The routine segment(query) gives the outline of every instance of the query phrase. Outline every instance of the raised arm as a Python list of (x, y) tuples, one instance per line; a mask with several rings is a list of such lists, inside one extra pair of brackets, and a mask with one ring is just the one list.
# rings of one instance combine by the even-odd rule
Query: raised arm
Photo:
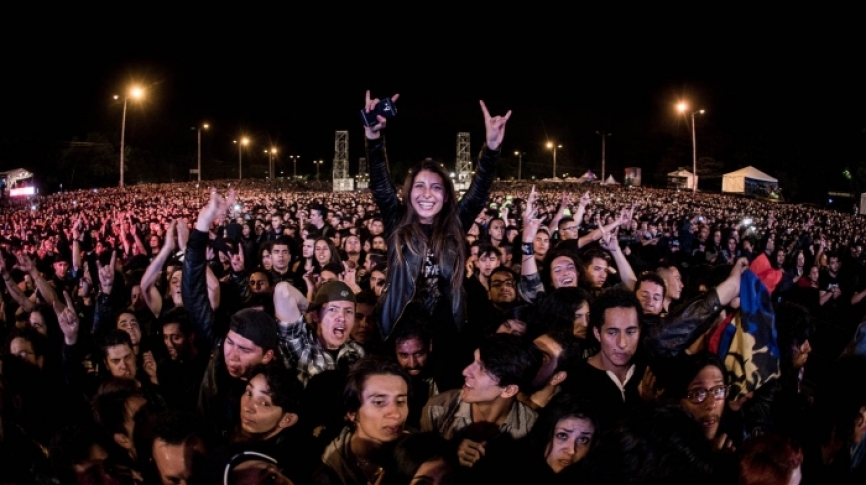
[(565, 209), (566, 209), (569, 202), (569, 198), (567, 194), (563, 192), (559, 206), (555, 214), (550, 223), (550, 229), (555, 232), (558, 232), (559, 222), (563, 218)]
[(166, 234), (165, 241), (158, 254), (146, 269), (140, 281), (140, 285), (143, 298), (148, 307), (155, 316), (159, 316), (161, 312), (163, 302), (159, 290), (154, 286), (167, 262), (175, 249), (175, 237), (177, 221), (172, 221), (170, 226)]
[[(612, 232), (606, 232), (606, 226), (603, 230), (603, 235), (600, 241), (600, 245), (611, 254), (619, 272), (622, 282), (630, 291), (634, 291), (635, 286), (637, 279), (635, 274), (630, 264), (620, 248), (616, 234)], [(628, 217), (628, 211), (624, 209), (620, 219)]]
[(582, 224), (584, 213), (585, 215), (586, 208), (591, 200), (588, 189), (580, 198), (578, 202), (578, 206), (577, 210), (573, 216), (575, 221), (578, 225)]
[[(370, 173), (370, 186), (374, 201), (382, 214), (387, 236), (393, 231), (402, 215), (402, 206), (397, 197), (396, 191), (391, 180), (387, 159), (384, 140), (381, 132), (386, 127), (387, 121), (384, 117), (378, 116), (379, 123), (373, 126), (365, 126), (366, 147)], [(373, 111), (380, 100), (371, 97), (368, 89), (365, 99), (365, 112)], [(399, 94), (395, 94), (391, 99), (394, 103), (399, 98)]]
[(213, 223), (234, 203), (235, 195), (233, 190), (229, 192), (228, 198), (223, 198), (213, 188), (208, 204), (200, 210), (194, 229), (190, 235), (185, 257), (181, 288), (183, 301), (197, 337), (201, 339), (201, 348), (208, 352), (216, 338), (214, 331), (214, 313), (208, 294), (208, 287), (206, 267), (206, 248), (209, 237), (209, 230)]
[(521, 278), (518, 286), (518, 290), (522, 298), (528, 302), (535, 302), (539, 292), (543, 292), (543, 285), (539, 276), (533, 248), (534, 239), (538, 231), (541, 220), (536, 218), (538, 209), (533, 206), (538, 196), (534, 184), (531, 191), (527, 199), (527, 204), (523, 216), (523, 228), (521, 246)]
[(495, 172), (500, 153), (500, 148), (504, 138), (505, 126), (512, 113), (510, 109), (504, 116), (491, 116), (484, 102), (479, 101), (484, 118), (486, 132), (485, 145), (481, 152), (477, 166), (469, 188), (458, 204), (458, 217), (463, 230), (467, 231), (475, 221), (475, 217), (484, 207), (487, 201), (492, 184), (495, 178)]
[(5, 254), (0, 250), (0, 274), (1, 274), (7, 289), (12, 297), (24, 311), (30, 312), (36, 307), (35, 303), (25, 296), (22, 291), (11, 277), (6, 267)]

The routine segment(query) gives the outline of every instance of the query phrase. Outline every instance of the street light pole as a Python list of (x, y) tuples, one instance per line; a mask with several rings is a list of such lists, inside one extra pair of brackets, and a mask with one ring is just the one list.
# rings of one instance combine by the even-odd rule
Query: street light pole
[[(126, 121), (127, 103), (130, 96), (138, 100), (143, 94), (143, 90), (137, 86), (130, 89), (128, 94), (124, 96), (124, 99), (122, 115), (122, 122), (120, 146), (120, 157), (119, 161), (120, 165), (120, 172), (119, 187), (124, 188), (124, 172), (125, 138), (125, 127)], [(119, 95), (114, 95), (114, 99), (118, 99)]]
[(125, 123), (127, 108), (127, 102), (128, 98), (124, 97), (122, 120), (122, 124), (120, 146), (120, 172), (119, 187), (122, 188), (124, 187), (124, 162), (125, 140)]
[(605, 180), (605, 167), (606, 163), (605, 154), (605, 141), (607, 136), (611, 136), (611, 133), (607, 133), (596, 131), (596, 134), (601, 136), (602, 140), (601, 153), (601, 162), (602, 166), (601, 173), (601, 178), (603, 184)]
[(320, 167), (322, 163), (323, 165), (323, 160), (317, 160), (319, 161), (314, 161), (314, 163), (316, 166), (316, 181), (318, 182), (320, 178)]
[(518, 167), (518, 181), (522, 180), (522, 157), (523, 153), (515, 150), (514, 154), (519, 157), (518, 158), (519, 162)]
[[(695, 116), (697, 114), (704, 114), (705, 110), (690, 111), (691, 123), (691, 129), (693, 153), (693, 192), (697, 192), (697, 185), (698, 179), (696, 165), (696, 139)], [(685, 113), (689, 106), (684, 102), (680, 102), (677, 106), (678, 111)]]
[(556, 166), (557, 162), (556, 163), (557, 157), (557, 150), (558, 148), (562, 148), (562, 145), (558, 145), (553, 143), (554, 142), (548, 142), (547, 144), (547, 148), (549, 148), (553, 150), (553, 179), (557, 178)]
[(239, 155), (239, 182), (242, 178), (242, 150), (243, 146), (249, 144), (249, 139), (245, 137), (240, 140), (241, 141), (235, 140), (238, 145)]
[(202, 128), (207, 129), (209, 128), (209, 124), (206, 123), (196, 128), (197, 130), (197, 181), (200, 182), (201, 180), (201, 132)]
[(265, 151), (269, 156), (269, 175), (271, 180), (275, 179), (274, 178), (274, 162), (273, 157), (276, 152), (276, 148), (272, 148), (269, 150), (265, 150)]

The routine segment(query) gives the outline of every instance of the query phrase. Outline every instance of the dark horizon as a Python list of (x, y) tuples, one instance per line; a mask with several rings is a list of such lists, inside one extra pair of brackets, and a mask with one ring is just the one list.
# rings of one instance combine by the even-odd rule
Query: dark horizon
[[(647, 175), (692, 166), (690, 128), (673, 106), (682, 99), (707, 113), (697, 118), (697, 156), (715, 159), (724, 172), (752, 165), (779, 178), (782, 186), (800, 185), (799, 192), (812, 199), (829, 190), (852, 190), (841, 171), (865, 168), (864, 149), (863, 75), (857, 68), (858, 44), (845, 43), (842, 29), (818, 40), (799, 35), (796, 30), (754, 21), (751, 25), (722, 25), (704, 30), (698, 39), (646, 26), (631, 30), (600, 48), (556, 27), (527, 35), (507, 34), (492, 40), (466, 26), (454, 31), (462, 35), (437, 37), (422, 33), (393, 31), (374, 54), (367, 54), (351, 28), (319, 38), (295, 37), (245, 23), (237, 37), (196, 42), (197, 32), (154, 28), (147, 37), (138, 38), (141, 28), (129, 28), (124, 45), (100, 46), (97, 33), (80, 30), (81, 24), (58, 27), (55, 33), (62, 42), (49, 51), (17, 50), (7, 61), (7, 107), (0, 136), (0, 168), (24, 167), (43, 177), (69, 141), (85, 141), (89, 133), (101, 133), (117, 155), (123, 105), (110, 97), (136, 81), (148, 91), (140, 105), (129, 101), (125, 142), (130, 149), (142, 150), (172, 167), (174, 180), (188, 180), (187, 169), (195, 167), (196, 137), (190, 127), (207, 121), (212, 129), (202, 133), (204, 179), (217, 159), (225, 172), (237, 166), (237, 147), (231, 141), (247, 135), (253, 142), (244, 153), (244, 171), (266, 160), (264, 149), (276, 146), (279, 161), (290, 170), (288, 155), (301, 155), (298, 173), (314, 173), (312, 160), (325, 159), (323, 175), (330, 173), (335, 130), (349, 130), (351, 173), (356, 174), (358, 158), (363, 156), (363, 132), (358, 117), (366, 88), (378, 97), (400, 92), (399, 114), (386, 131), (392, 163), (410, 163), (427, 157), (454, 163), (457, 131), (470, 131), (472, 152), (481, 148), (484, 132), (478, 100), (484, 98), (494, 115), (513, 110), (503, 149), (504, 177), (516, 170), (515, 149), (526, 153), (523, 172), (547, 176), (553, 154), (543, 146), (548, 139), (562, 144), (557, 163), (566, 170), (600, 170), (601, 142), (595, 131), (612, 132), (606, 147), (607, 171), (621, 181), (624, 167), (640, 166)], [(805, 176), (816, 169), (820, 177)]]

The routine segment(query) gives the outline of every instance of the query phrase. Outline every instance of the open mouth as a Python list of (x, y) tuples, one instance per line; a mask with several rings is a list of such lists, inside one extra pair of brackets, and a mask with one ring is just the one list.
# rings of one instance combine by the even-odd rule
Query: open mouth
[(424, 210), (430, 210), (434, 207), (434, 203), (430, 202), (418, 202), (419, 207)]
[(336, 337), (340, 339), (344, 338), (345, 334), (345, 327), (336, 327), (333, 332)]

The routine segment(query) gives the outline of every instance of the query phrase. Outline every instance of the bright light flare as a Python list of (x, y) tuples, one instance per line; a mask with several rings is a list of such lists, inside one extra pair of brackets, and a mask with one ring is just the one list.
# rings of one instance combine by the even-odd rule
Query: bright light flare
[(242, 144), (244, 145), (248, 145), (250, 141), (248, 138), (243, 138), (241, 141)]
[(684, 112), (688, 109), (688, 105), (684, 102), (679, 102), (676, 107), (679, 112)]
[(210, 124), (207, 123), (203, 124), (203, 128), (206, 129), (210, 128), (209, 127), (209, 125)]
[(130, 89), (130, 97), (134, 98), (135, 99), (139, 99), (143, 97), (144, 93), (143, 89), (139, 87), (134, 87)]

